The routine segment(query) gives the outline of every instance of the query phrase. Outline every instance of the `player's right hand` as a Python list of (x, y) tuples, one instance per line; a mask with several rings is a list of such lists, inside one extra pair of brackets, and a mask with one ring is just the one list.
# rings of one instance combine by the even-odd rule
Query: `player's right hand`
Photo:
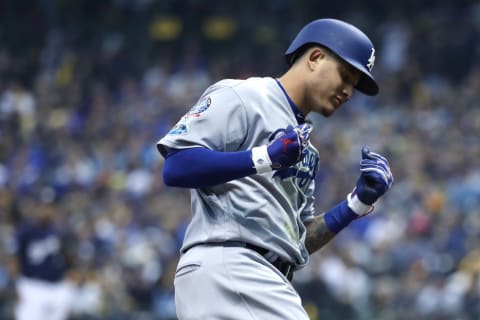
[(300, 161), (308, 146), (309, 140), (309, 136), (312, 130), (312, 125), (305, 123), (293, 128), (292, 126), (288, 126), (283, 134), (271, 142), (267, 147), (268, 153), (272, 162), (272, 167), (274, 170), (288, 167)]
[(296, 126), (296, 127), (288, 126), (282, 135), (278, 137), (269, 144), (265, 146), (254, 148), (252, 150), (252, 158), (258, 173), (285, 168), (290, 166), (300, 161), (308, 148), (310, 134), (312, 130), (312, 126), (307, 123)]

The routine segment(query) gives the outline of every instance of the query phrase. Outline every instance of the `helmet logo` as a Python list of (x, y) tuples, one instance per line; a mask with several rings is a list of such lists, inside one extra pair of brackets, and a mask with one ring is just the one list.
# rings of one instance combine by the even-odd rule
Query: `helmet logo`
[(371, 72), (374, 65), (375, 59), (375, 50), (372, 46), (371, 51), (372, 49), (371, 54), (368, 60), (368, 64), (366, 65), (370, 72)]

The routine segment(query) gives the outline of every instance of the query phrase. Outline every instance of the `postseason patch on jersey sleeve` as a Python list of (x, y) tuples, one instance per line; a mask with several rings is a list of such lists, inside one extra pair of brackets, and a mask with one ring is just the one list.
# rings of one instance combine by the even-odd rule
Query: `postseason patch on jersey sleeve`
[(203, 99), (189, 110), (168, 133), (170, 135), (177, 135), (184, 134), (188, 132), (188, 124), (191, 119), (195, 119), (200, 118), (203, 113), (210, 107), (211, 103), (211, 97), (207, 97)]

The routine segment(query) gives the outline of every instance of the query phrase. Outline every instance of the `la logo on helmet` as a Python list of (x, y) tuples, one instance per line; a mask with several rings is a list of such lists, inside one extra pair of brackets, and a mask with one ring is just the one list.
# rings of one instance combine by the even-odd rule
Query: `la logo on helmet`
[(371, 51), (372, 49), (371, 54), (368, 60), (368, 64), (366, 65), (370, 72), (371, 72), (374, 65), (375, 59), (375, 50), (372, 46)]

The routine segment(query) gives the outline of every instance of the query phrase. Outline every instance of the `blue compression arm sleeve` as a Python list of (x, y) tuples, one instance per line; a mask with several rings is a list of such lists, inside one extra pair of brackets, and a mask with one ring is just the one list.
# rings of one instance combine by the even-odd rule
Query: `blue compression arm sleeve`
[(225, 152), (214, 151), (206, 148), (197, 147), (185, 149), (171, 149), (167, 156), (164, 164), (163, 173), (164, 183), (169, 186), (189, 188), (198, 188), (207, 187), (223, 183), (250, 175), (256, 173), (251, 156), (251, 151)]
[(338, 233), (340, 231), (345, 227), (352, 221), (359, 217), (355, 212), (349, 208), (347, 200), (344, 200), (332, 209), (325, 213), (324, 218), (325, 223), (330, 231), (334, 233)]

